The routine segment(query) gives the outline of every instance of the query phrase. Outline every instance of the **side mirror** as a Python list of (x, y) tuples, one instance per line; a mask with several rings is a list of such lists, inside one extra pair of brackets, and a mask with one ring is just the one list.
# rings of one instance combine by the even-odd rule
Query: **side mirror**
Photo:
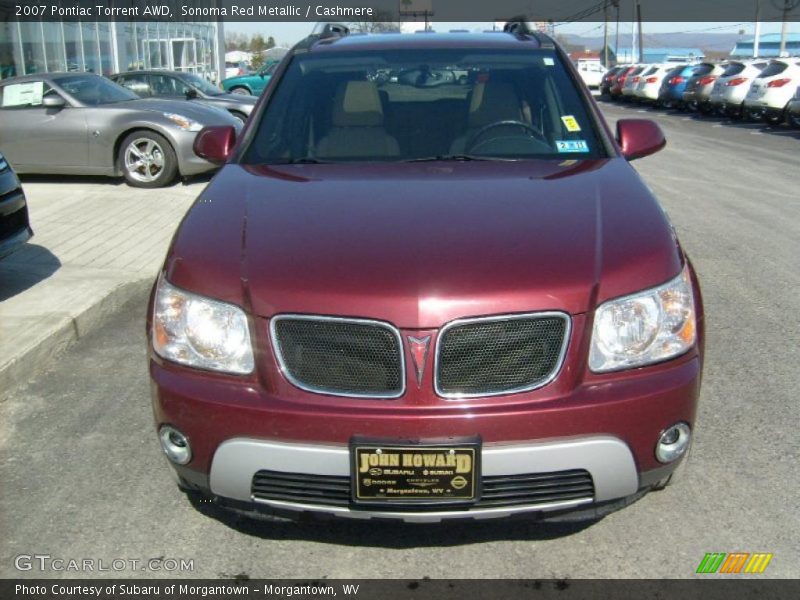
[(236, 141), (236, 133), (234, 127), (230, 126), (210, 126), (202, 129), (197, 135), (193, 145), (193, 149), (196, 155), (212, 163), (221, 164), (227, 161), (231, 154)]
[(42, 106), (46, 108), (56, 109), (60, 109), (66, 107), (66, 100), (59, 95), (55, 94), (50, 95), (46, 96), (42, 99)]
[(188, 88), (185, 94), (185, 95), (188, 100), (196, 99), (198, 97), (198, 93), (196, 89), (192, 88)]
[(666, 144), (666, 139), (659, 125), (652, 120), (642, 119), (622, 119), (617, 122), (617, 138), (621, 148), (623, 156), (630, 161), (650, 155), (662, 149)]

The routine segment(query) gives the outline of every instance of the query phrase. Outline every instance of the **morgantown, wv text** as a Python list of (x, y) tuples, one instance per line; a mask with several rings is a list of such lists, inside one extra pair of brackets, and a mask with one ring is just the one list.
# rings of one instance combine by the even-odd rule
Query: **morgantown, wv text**
[[(35, 585), (15, 584), (15, 592), (16, 596), (65, 596), (71, 599), (82, 597), (108, 598), (144, 596), (169, 598), (174, 596), (194, 598), (211, 596), (222, 597), (242, 596), (246, 597), (262, 595), (266, 597), (325, 596), (334, 597), (338, 595), (335, 585), (279, 585), (266, 583), (262, 586), (252, 584), (218, 585), (167, 584), (141, 585), (129, 583), (104, 585), (74, 585), (58, 583), (46, 585)], [(358, 596), (360, 584), (341, 584), (340, 588), (344, 596)]]

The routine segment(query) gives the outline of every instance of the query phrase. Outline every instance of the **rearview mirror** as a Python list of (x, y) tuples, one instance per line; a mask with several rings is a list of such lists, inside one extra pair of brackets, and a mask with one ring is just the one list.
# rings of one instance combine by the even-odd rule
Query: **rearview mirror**
[(666, 139), (659, 125), (652, 120), (642, 119), (622, 119), (617, 122), (617, 138), (621, 148), (623, 156), (630, 161), (653, 154), (663, 148), (666, 144)]
[(42, 106), (46, 108), (62, 108), (66, 106), (66, 102), (64, 98), (56, 94), (52, 94), (47, 96), (43, 97), (42, 102)]
[(236, 138), (236, 133), (234, 127), (230, 126), (210, 126), (202, 129), (197, 135), (193, 145), (193, 149), (196, 155), (210, 162), (218, 164), (226, 162), (232, 153)]

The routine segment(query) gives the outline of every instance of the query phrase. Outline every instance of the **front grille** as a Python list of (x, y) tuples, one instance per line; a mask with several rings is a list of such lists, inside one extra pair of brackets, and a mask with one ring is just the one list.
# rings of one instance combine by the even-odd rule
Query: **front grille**
[[(500, 476), (486, 476), (481, 479), (482, 493), (480, 499), (473, 504), (457, 506), (447, 505), (426, 505), (416, 504), (408, 506), (405, 510), (426, 511), (531, 506), (577, 500), (591, 500), (594, 496), (594, 487), (591, 474), (582, 468), (557, 472)], [(281, 501), (323, 506), (349, 507), (351, 498), (350, 478), (346, 476), (327, 476), (260, 470), (253, 476), (251, 492), (254, 499)], [(386, 510), (401, 512), (405, 509), (394, 506), (386, 506)]]
[(563, 313), (539, 313), (459, 321), (444, 327), (438, 339), (435, 381), (437, 393), (445, 397), (470, 397), (505, 394), (531, 390), (546, 384), (555, 377), (563, 359), (568, 339), (569, 317)]
[(364, 320), (288, 315), (274, 318), (271, 323), (273, 347), (282, 370), (288, 379), (296, 386), (308, 391), (345, 396), (382, 397), (386, 398), (399, 397), (403, 393), (405, 384), (404, 361), (399, 332), (386, 323)]

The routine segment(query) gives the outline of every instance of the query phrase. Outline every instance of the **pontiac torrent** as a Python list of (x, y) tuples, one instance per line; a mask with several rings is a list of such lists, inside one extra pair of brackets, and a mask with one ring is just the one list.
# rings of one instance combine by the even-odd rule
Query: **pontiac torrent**
[(647, 120), (620, 120), (613, 136), (565, 53), (550, 39), (515, 23), (497, 34), (349, 35), (345, 27), (331, 25), (295, 46), (279, 67), (239, 139), (232, 127), (206, 127), (194, 142), (197, 154), (224, 165), (187, 214), (175, 236), (152, 295), (148, 321), (153, 408), (159, 440), (182, 488), (229, 509), (254, 516), (317, 514), (423, 522), (500, 517), (524, 513), (547, 519), (596, 518), (668, 483), (691, 445), (702, 370), (704, 328), (701, 296), (695, 273), (660, 205), (628, 162), (659, 150), (666, 143), (658, 126)]

